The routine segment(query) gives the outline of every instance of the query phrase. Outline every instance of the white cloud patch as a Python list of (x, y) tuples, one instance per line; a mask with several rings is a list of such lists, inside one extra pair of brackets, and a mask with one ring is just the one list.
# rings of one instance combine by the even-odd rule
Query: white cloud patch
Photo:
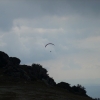
[[(90, 55), (84, 55), (86, 56), (78, 54), (77, 55), (69, 56), (65, 56), (57, 58), (57, 59), (44, 62), (40, 62), (49, 70), (50, 77), (51, 76), (57, 81), (55, 82), (65, 81), (65, 79), (68, 83), (70, 81), (71, 83), (69, 84), (74, 84), (74, 85), (79, 83), (82, 84), (80, 83), (87, 84), (95, 84), (96, 82), (94, 81), (91, 83), (91, 79), (92, 80), (100, 79), (100, 72), (99, 74), (100, 67), (100, 63), (98, 59), (99, 58), (88, 56)], [(100, 84), (100, 81), (98, 81), (98, 84)]]

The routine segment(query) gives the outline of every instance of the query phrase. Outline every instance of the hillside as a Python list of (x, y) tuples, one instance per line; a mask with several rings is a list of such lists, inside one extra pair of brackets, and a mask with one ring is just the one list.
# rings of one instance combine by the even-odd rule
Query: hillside
[(67, 91), (67, 90), (56, 87), (51, 87), (46, 85), (44, 82), (40, 81), (36, 81), (32, 83), (19, 83), (13, 84), (15, 83), (5, 84), (0, 84), (0, 100), (93, 100), (88, 97), (81, 96), (77, 95), (75, 95)]
[(1, 51), (0, 52), (0, 100), (92, 100), (86, 93), (86, 91), (84, 87), (78, 84), (77, 86), (73, 86), (71, 87), (69, 83), (64, 82), (56, 83), (53, 78), (52, 78), (47, 74), (47, 70), (44, 68), (39, 64), (32, 64), (31, 66), (25, 65), (20, 65), (21, 60), (19, 58), (15, 57), (10, 57), (5, 53)]

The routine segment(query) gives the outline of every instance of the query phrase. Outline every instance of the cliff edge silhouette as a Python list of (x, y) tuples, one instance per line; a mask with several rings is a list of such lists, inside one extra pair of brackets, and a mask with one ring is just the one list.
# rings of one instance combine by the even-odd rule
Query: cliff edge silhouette
[(64, 82), (56, 83), (54, 79), (50, 77), (47, 73), (48, 72), (44, 67), (43, 69), (42, 65), (33, 63), (31, 66), (27, 65), (22, 65), (20, 64), (21, 60), (19, 58), (15, 57), (9, 57), (9, 55), (2, 51), (0, 51), (0, 90), (0, 100), (8, 100), (10, 97), (10, 100), (45, 100), (94, 100), (86, 94), (86, 91), (84, 87), (79, 84), (77, 86), (73, 86), (71, 87), (69, 83)]

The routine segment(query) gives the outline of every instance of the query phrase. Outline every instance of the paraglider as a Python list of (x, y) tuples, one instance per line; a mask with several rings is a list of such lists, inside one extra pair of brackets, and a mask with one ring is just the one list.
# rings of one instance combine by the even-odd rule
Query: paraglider
[(45, 46), (52, 44), (50, 45), (55, 45), (53, 43), (49, 43), (44, 46), (47, 47)]
[[(56, 46), (52, 43), (49, 43), (45, 45), (45, 49), (48, 45), (52, 45)], [(51, 51), (50, 50), (50, 52), (51, 52)]]

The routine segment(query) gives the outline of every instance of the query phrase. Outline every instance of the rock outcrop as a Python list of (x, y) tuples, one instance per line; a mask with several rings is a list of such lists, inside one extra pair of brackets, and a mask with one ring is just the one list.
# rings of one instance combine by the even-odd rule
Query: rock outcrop
[(6, 52), (0, 51), (0, 83), (5, 82), (3, 83), (9, 82), (7, 83), (12, 82), (17, 82), (15, 83), (19, 82), (18, 83), (22, 82), (31, 84), (32, 82), (41, 81), (47, 85), (47, 86), (51, 86), (52, 88), (52, 86), (59, 87), (65, 89), (67, 89), (69, 92), (79, 95), (87, 97), (85, 96), (89, 97), (86, 94), (86, 92), (84, 88), (84, 87), (81, 86), (81, 85), (70, 87), (70, 84), (65, 82), (61, 82), (57, 84), (56, 83), (53, 78), (50, 77), (47, 73), (48, 71), (39, 64), (33, 64), (29, 66), (30, 65), (20, 65), (21, 60), (19, 58), (15, 57), (9, 57), (8, 54), (4, 53)]
[(21, 61), (19, 58), (15, 57), (9, 57), (9, 59), (13, 64), (14, 65), (19, 65)]
[(21, 60), (19, 58), (15, 57), (10, 57), (5, 53), (1, 51), (0, 52), (0, 69), (2, 70), (2, 74), (8, 76), (6, 77), (10, 77), (4, 80), (5, 81), (15, 81), (17, 82), (22, 81), (26, 82), (27, 81), (33, 81), (45, 79), (46, 80), (48, 84), (53, 86), (56, 85), (56, 82), (50, 77), (49, 76), (47, 73), (47, 70), (44, 68), (39, 64), (32, 64), (31, 66), (25, 65), (20, 65)]
[(6, 66), (9, 60), (9, 56), (5, 53), (1, 51), (0, 52), (0, 68), (2, 68)]

